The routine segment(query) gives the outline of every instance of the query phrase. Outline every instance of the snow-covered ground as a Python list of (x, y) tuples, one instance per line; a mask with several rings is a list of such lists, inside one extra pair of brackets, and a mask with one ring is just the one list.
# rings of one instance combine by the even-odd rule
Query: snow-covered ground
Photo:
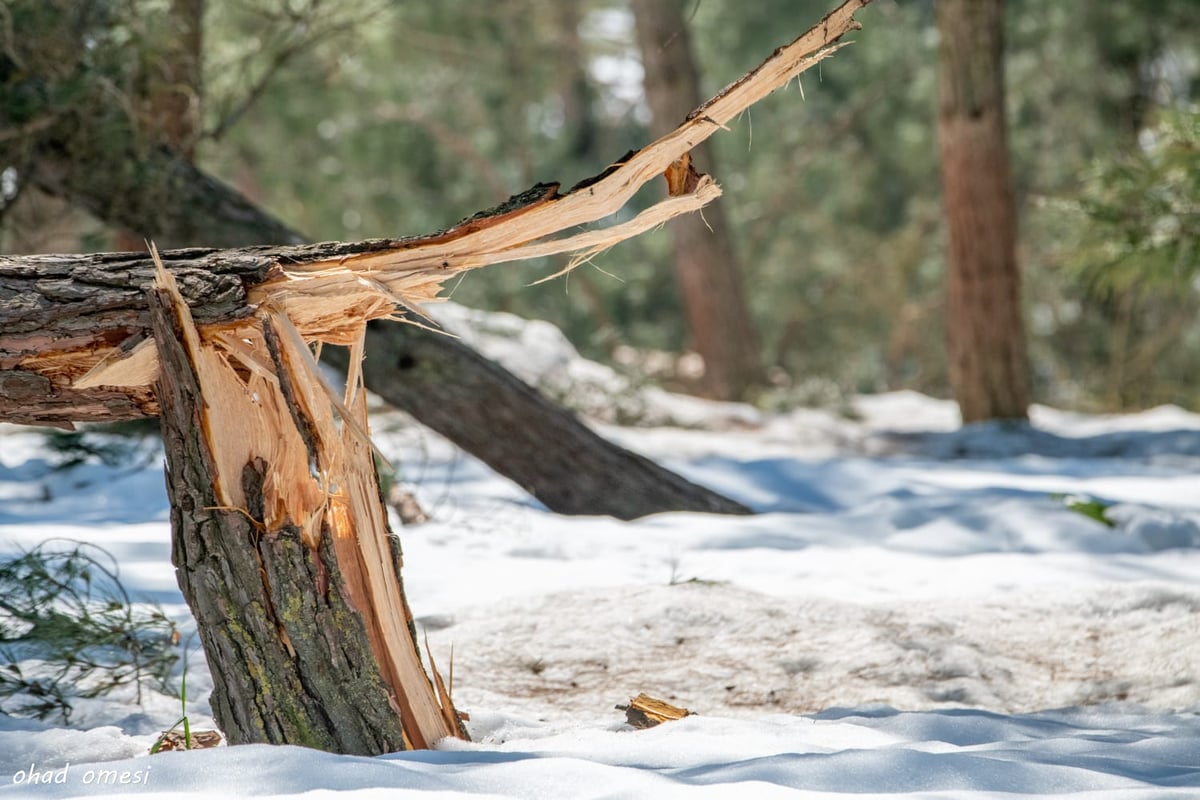
[[(440, 667), (453, 660), (455, 702), (470, 714), (473, 742), (447, 741), (430, 751), (366, 759), (263, 746), (145, 755), (149, 746), (179, 715), (179, 698), (150, 692), (137, 707), (128, 693), (82, 705), (71, 727), (0, 716), (0, 796), (120, 795), (322, 797), (335, 791), (365, 798), (437, 792), (439, 797), (940, 797), (1200, 797), (1200, 417), (1171, 408), (1113, 418), (1035, 408), (1033, 428), (987, 426), (958, 430), (954, 405), (909, 393), (856, 398), (854, 419), (811, 409), (776, 415), (624, 388), (651, 420), (673, 419), (688, 427), (603, 428), (605, 434), (761, 511), (744, 518), (669, 513), (632, 522), (551, 515), (511, 484), (396, 413), (379, 413), (373, 423), (378, 438), (434, 520), (402, 530), (408, 595)], [(0, 555), (58, 536), (96, 542), (117, 556), (126, 586), (190, 625), (169, 564), (167, 509), (158, 459), (112, 470), (95, 463), (55, 472), (39, 432), (0, 425)], [(697, 715), (648, 730), (632, 730), (615, 707), (641, 691), (691, 709)], [(560, 390), (575, 378), (599, 392), (614, 376), (565, 355), (551, 333), (534, 331), (559, 359)], [(187, 692), (192, 728), (212, 727), (205, 698), (211, 682), (201, 654), (192, 647)], [(1071, 497), (1102, 500), (1112, 528), (1067, 507)], [(31, 784), (30, 773), (62, 781)]]

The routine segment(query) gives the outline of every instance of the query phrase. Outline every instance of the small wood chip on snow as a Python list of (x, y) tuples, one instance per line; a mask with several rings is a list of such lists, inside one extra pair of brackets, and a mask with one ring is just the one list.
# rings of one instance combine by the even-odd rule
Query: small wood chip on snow
[(676, 720), (693, 714), (688, 709), (677, 707), (666, 702), (652, 697), (644, 693), (640, 693), (637, 697), (631, 699), (629, 705), (617, 705), (616, 708), (625, 711), (628, 723), (636, 728), (643, 729), (653, 727), (664, 722)]

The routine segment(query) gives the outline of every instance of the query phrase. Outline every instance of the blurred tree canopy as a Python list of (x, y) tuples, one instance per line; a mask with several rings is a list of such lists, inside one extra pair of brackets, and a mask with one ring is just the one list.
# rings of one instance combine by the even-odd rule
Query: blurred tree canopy
[[(325, 239), (353, 239), (431, 232), (543, 179), (573, 183), (649, 140), (633, 21), (627, 0), (346, 0), (224, 0), (205, 4), (197, 160), (294, 227)], [(1006, 13), (1009, 122), (1035, 399), (1078, 408), (1126, 408), (1168, 402), (1200, 409), (1200, 338), (1197, 237), (1200, 22), (1193, 0), (1009, 0)], [(774, 384), (762, 403), (829, 402), (848, 392), (909, 388), (948, 396), (943, 289), (945, 247), (935, 135), (936, 45), (932, 0), (878, 0), (864, 12), (856, 42), (714, 138), (725, 205), (746, 269), (745, 284)], [(0, 135), (0, 248), (64, 246), (64, 238), (37, 240), (30, 231), (50, 224), (44, 201), (21, 185), (40, 126), (74, 123), (101, 139), (109, 114), (145, 114), (131, 98), (144, 97), (179, 0), (0, 0), (0, 101), (19, 111)], [(623, 244), (558, 282), (527, 286), (562, 263), (507, 266), (469, 276), (453, 289), (454, 300), (554, 321), (590, 357), (646, 365), (651, 350), (677, 354), (686, 335), (671, 270), (669, 235), (661, 231)], [(832, 0), (692, 0), (687, 18), (709, 95), (828, 12)], [(112, 102), (98, 109), (73, 106), (83, 82), (105, 81)], [(76, 247), (100, 248), (105, 231), (72, 216)]]

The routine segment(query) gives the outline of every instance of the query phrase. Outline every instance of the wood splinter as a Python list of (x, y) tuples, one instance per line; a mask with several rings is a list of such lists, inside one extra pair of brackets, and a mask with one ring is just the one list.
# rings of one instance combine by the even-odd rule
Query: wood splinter
[(662, 700), (651, 697), (644, 692), (631, 699), (628, 705), (617, 705), (616, 709), (625, 711), (627, 722), (634, 727), (640, 729), (645, 729), (653, 727), (665, 722), (678, 720), (695, 714), (690, 710), (672, 705)]

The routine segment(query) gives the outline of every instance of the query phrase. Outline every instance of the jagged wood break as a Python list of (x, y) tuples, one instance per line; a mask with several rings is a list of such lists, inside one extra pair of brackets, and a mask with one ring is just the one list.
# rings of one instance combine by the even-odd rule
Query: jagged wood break
[[(213, 711), (230, 741), (302, 744), (332, 751), (369, 754), (428, 745), (445, 735), (466, 735), (443, 682), (422, 668), (400, 576), (400, 553), (388, 527), (372, 459), (361, 378), (365, 325), (435, 300), (445, 280), (468, 269), (565, 252), (576, 253), (574, 264), (677, 215), (697, 210), (721, 193), (711, 178), (692, 170), (689, 151), (746, 108), (839, 48), (838, 39), (858, 26), (852, 15), (870, 0), (848, 0), (816, 26), (692, 113), (677, 129), (561, 195), (555, 184), (541, 185), (444, 232), (412, 239), (227, 250), (196, 249), (138, 255), (0, 257), (0, 419), (57, 424), (158, 413), (162, 419), (172, 512), (173, 556), (182, 589), (196, 617), (214, 678)], [(618, 212), (637, 189), (659, 174), (668, 178), (669, 196), (623, 224), (563, 234)], [(344, 396), (334, 396), (319, 379), (312, 347), (323, 343), (348, 346), (350, 368)]]
[(360, 375), (350, 374), (344, 398), (333, 397), (323, 386), (314, 357), (287, 317), (266, 303), (233, 329), (201, 335), (169, 272), (160, 269), (150, 307), (160, 362), (157, 391), (161, 404), (175, 547), (173, 555), (182, 589), (194, 613), (214, 677), (213, 711), (231, 743), (260, 742), (306, 744), (340, 752), (376, 753), (427, 745), (462, 731), (448, 693), (435, 691), (420, 663), (410, 614), (399, 582), (400, 552), (389, 532), (374, 465)]
[[(684, 194), (672, 183), (672, 193), (628, 222), (592, 230), (563, 234), (617, 213), (641, 186), (659, 175), (676, 176), (692, 148), (760, 99), (839, 49), (842, 35), (860, 27), (852, 16), (870, 0), (848, 0), (807, 32), (693, 112), (678, 128), (562, 194), (556, 184), (541, 184), (501, 206), (438, 234), (406, 239), (223, 250), (189, 249), (163, 253), (164, 265), (175, 274), (204, 336), (217, 335), (268, 302), (288, 317), (306, 341), (344, 344), (357, 340), (359, 326), (371, 319), (395, 317), (396, 309), (415, 308), (435, 300), (444, 281), (472, 268), (560, 253), (576, 253), (574, 264), (680, 214), (696, 211), (721, 194), (717, 184), (706, 174), (687, 180)], [(151, 386), (157, 371), (157, 356), (149, 335), (145, 289), (153, 283), (154, 267), (146, 255), (125, 253), (82, 256), (0, 256), (0, 420), (68, 426), (73, 422), (157, 414)]]

